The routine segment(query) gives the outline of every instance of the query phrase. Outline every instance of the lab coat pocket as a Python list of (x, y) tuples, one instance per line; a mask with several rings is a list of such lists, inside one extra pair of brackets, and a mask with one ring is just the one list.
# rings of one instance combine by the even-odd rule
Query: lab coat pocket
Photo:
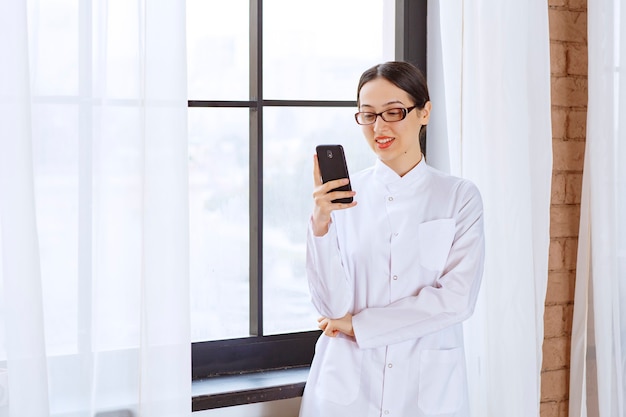
[(419, 224), (418, 230), (419, 262), (424, 268), (435, 271), (442, 271), (448, 256), (454, 239), (455, 231), (455, 220), (451, 218), (447, 219), (439, 219), (426, 222)]
[(355, 342), (347, 338), (338, 337), (330, 340), (325, 352), (317, 387), (320, 397), (332, 402), (342, 405), (347, 405), (355, 401), (359, 392), (361, 375), (362, 361), (362, 352), (358, 347)]
[(419, 367), (419, 379), (418, 406), (425, 415), (441, 416), (456, 413), (461, 407), (463, 402), (465, 387), (463, 368), (464, 364), (461, 347), (444, 350), (424, 350), (420, 352)]

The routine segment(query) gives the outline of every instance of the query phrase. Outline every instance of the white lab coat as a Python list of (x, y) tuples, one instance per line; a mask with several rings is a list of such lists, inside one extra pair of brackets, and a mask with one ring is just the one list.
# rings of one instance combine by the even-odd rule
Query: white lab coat
[(358, 205), (348, 210), (334, 211), (328, 234), (315, 238), (309, 225), (307, 243), (307, 273), (312, 301), (322, 317), (338, 318), (352, 312), (355, 338), (343, 335), (333, 338), (321, 334), (301, 403), (300, 417), (352, 417), (407, 416), (468, 417), (469, 411), (463, 341), (462, 322), (472, 314), (481, 282), (484, 257), (483, 211), (480, 192), (471, 182), (442, 173), (427, 165), (424, 159), (402, 178), (382, 162), (353, 176), (351, 181)]

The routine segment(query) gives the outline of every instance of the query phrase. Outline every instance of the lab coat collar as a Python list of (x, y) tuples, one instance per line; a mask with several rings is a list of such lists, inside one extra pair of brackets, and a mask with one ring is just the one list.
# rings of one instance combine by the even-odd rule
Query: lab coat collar
[(428, 167), (424, 156), (422, 153), (422, 159), (417, 165), (402, 177), (401, 177), (392, 169), (379, 159), (376, 160), (374, 168), (374, 177), (376, 178), (389, 188), (397, 186), (405, 187), (416, 183), (425, 177)]

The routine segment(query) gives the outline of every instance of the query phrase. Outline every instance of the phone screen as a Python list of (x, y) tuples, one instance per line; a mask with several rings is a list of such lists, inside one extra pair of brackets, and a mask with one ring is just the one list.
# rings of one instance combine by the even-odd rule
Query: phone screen
[[(316, 148), (317, 155), (323, 183), (333, 180), (345, 178), (349, 178), (349, 175), (346, 162), (344, 150), (341, 145), (318, 145)], [(349, 203), (353, 201), (353, 197), (348, 197), (334, 200), (331, 202)], [(347, 185), (336, 188), (330, 191), (340, 190), (338, 191), (351, 191), (351, 186), (349, 182)]]

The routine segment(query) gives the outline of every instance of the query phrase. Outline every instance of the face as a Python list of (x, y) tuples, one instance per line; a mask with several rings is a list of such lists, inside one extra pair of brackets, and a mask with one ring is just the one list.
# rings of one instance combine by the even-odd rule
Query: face
[[(428, 123), (430, 113), (431, 103), (427, 102), (422, 110), (416, 109), (409, 112), (404, 120), (393, 122), (385, 122), (380, 115), (372, 125), (362, 125), (363, 132), (368, 144), (378, 157), (382, 161), (401, 176), (405, 174), (421, 161), (421, 150), (419, 142), (419, 133), (422, 126)], [(359, 95), (360, 106), (358, 111), (378, 113), (394, 108), (409, 108), (415, 104), (407, 92), (396, 86), (384, 78), (377, 78), (364, 84), (361, 89)]]

